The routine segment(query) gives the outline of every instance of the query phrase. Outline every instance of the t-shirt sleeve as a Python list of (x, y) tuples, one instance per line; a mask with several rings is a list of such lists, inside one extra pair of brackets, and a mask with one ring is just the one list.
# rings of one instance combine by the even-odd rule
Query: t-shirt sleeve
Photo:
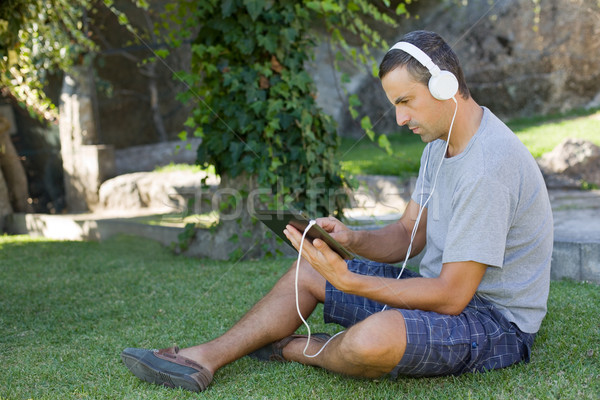
[(427, 156), (431, 149), (432, 144), (430, 142), (426, 147), (421, 156), (420, 166), (419, 173), (417, 180), (415, 184), (415, 188), (412, 194), (411, 199), (421, 206), (426, 202), (429, 196), (430, 192), (430, 181), (429, 174), (430, 176), (431, 167), (426, 167), (428, 161)]
[(490, 178), (480, 177), (479, 179), (460, 185), (457, 189), (452, 200), (452, 217), (450, 221), (444, 249), (442, 262), (474, 261), (491, 266), (503, 267), (508, 232), (511, 224), (511, 195), (505, 186)]

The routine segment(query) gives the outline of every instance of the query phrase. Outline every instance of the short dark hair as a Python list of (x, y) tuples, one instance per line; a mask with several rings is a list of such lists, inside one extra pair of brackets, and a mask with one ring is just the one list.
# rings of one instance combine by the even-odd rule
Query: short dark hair
[[(459, 85), (458, 91), (462, 97), (466, 99), (470, 97), (470, 93), (465, 80), (464, 75), (457, 56), (447, 43), (437, 33), (426, 31), (414, 31), (404, 35), (401, 41), (410, 43), (416, 46), (426, 53), (441, 70), (446, 70), (452, 72), (457, 78)], [(408, 71), (417, 81), (422, 83), (427, 86), (431, 75), (427, 69), (417, 60), (409, 54), (399, 49), (395, 49), (387, 52), (380, 64), (379, 69), (379, 78), (382, 79), (391, 71), (401, 66), (406, 66)]]

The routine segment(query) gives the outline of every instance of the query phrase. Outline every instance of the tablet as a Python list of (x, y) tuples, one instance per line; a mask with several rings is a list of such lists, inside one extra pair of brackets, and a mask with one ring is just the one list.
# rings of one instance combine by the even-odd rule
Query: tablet
[[(288, 224), (294, 227), (299, 231), (303, 233), (311, 220), (302, 212), (261, 210), (256, 210), (256, 217), (267, 226), (288, 244), (293, 247), (292, 243), (289, 241), (283, 232)], [(323, 240), (329, 247), (340, 255), (344, 259), (349, 260), (354, 258), (354, 255), (331, 237), (326, 231), (315, 223), (306, 234), (306, 240), (312, 241), (316, 238)]]

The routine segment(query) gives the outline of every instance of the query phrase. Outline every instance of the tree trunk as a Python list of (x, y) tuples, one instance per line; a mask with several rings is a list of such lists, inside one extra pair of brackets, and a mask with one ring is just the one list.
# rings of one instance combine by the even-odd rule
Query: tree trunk
[(4, 221), (5, 217), (13, 213), (13, 211), (10, 202), (9, 196), (9, 192), (4, 179), (1, 169), (0, 170), (0, 233), (4, 232)]
[(160, 108), (160, 102), (159, 93), (156, 70), (156, 61), (148, 65), (149, 74), (148, 75), (148, 84), (150, 95), (150, 104), (152, 116), (158, 135), (160, 142), (166, 142), (168, 139), (168, 135), (164, 123)]
[(59, 126), (67, 208), (72, 213), (83, 212), (94, 209), (98, 203), (98, 193), (100, 185), (104, 180), (114, 176), (114, 150), (112, 146), (96, 144), (98, 139), (96, 122), (95, 103), (95, 86), (91, 68), (82, 66), (72, 67), (70, 74), (65, 75), (61, 94)]
[(15, 212), (31, 212), (31, 207), (28, 202), (29, 195), (27, 178), (25, 170), (10, 138), (9, 131), (9, 123), (4, 117), (0, 116), (0, 167), (3, 176), (3, 180), (8, 191), (9, 201), (12, 208)]

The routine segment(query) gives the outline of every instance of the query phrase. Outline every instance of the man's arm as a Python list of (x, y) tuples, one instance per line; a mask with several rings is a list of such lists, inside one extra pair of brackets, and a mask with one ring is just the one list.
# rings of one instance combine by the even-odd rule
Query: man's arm
[[(348, 270), (346, 262), (336, 253), (329, 248), (326, 243), (316, 238), (312, 244), (306, 240), (303, 246), (303, 258), (328, 281), (335, 287), (344, 292), (369, 298), (393, 307), (412, 309), (418, 309), (453, 315), (459, 315), (472, 298), (476, 291), (485, 273), (487, 265), (472, 261), (445, 263), (439, 276), (434, 278), (420, 278), (400, 279), (386, 278), (356, 274)], [(288, 226), (285, 233), (295, 247), (299, 247), (302, 234), (292, 226)]]
[[(335, 218), (320, 218), (316, 222), (342, 245), (356, 254), (371, 260), (386, 263), (396, 263), (404, 260), (409, 246), (411, 233), (416, 222), (419, 211), (419, 205), (411, 199), (401, 218), (396, 222), (378, 230), (351, 231)], [(427, 209), (424, 209), (420, 220), (419, 226), (412, 245), (411, 256), (418, 254), (425, 246), (426, 238)]]
[(472, 261), (445, 263), (439, 276), (435, 278), (417, 278), (393, 280), (370, 276), (364, 276), (351, 273), (344, 278), (340, 276), (338, 289), (348, 293), (355, 294), (375, 300), (393, 307), (431, 311), (443, 314), (456, 315), (460, 314), (473, 297), (484, 275), (487, 267), (483, 264)]

